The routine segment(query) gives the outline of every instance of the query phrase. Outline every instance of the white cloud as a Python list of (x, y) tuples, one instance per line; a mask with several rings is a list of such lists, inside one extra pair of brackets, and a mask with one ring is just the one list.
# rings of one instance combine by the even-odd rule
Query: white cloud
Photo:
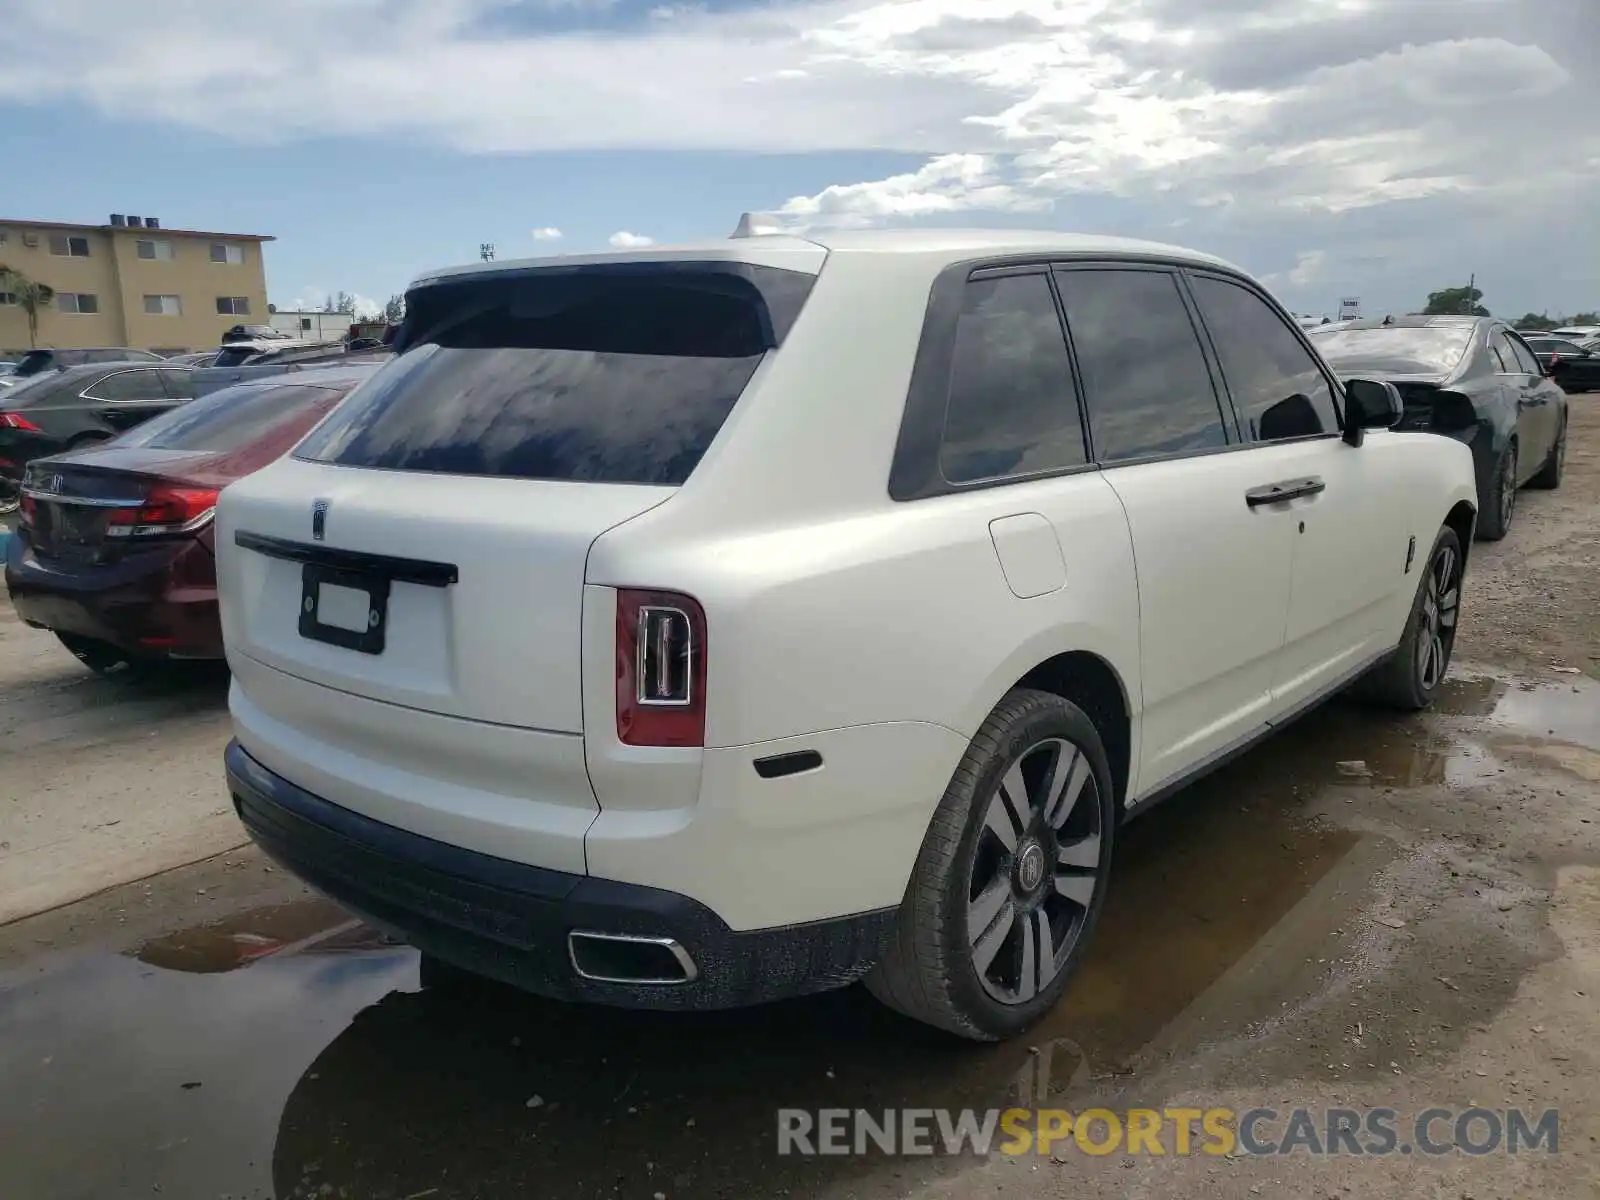
[(654, 244), (654, 239), (626, 231), (619, 231), (612, 234), (608, 240), (611, 247), (619, 249), (630, 249), (647, 247)]
[[(403, 137), (469, 154), (564, 150), (873, 151), (917, 154), (923, 164), (881, 178), (823, 178), (802, 196), (763, 195), (756, 168), (739, 209), (779, 209), (795, 223), (856, 225), (882, 222), (1015, 219), (1015, 214), (1048, 212), (1052, 222), (1155, 235), (1186, 219), (1185, 239), (1285, 273), (1285, 284), (1323, 287), (1336, 273), (1332, 264), (1363, 260), (1390, 274), (1436, 271), (1450, 255), (1473, 259), (1589, 306), (1600, 292), (1600, 264), (1548, 258), (1550, 228), (1587, 229), (1600, 202), (1600, 124), (1551, 116), (1600, 112), (1600, 6), (1594, 0), (772, 0), (763, 8), (664, 3), (652, 15), (614, 5), (600, 28), (571, 28), (607, 0), (278, 0), (274, 20), (241, 26), (226, 7), (191, 0), (146, 0), (133, 26), (113, 0), (9, 0), (0, 26), (0, 101), (83, 104), (116, 120), (164, 121), (237, 139), (290, 140), (301, 136)], [(1328, 256), (1328, 271), (1302, 285), (1288, 279), (1298, 249), (1313, 244)], [(558, 28), (516, 20), (518, 10), (562, 9)]]
[(551, 226), (532, 229), (532, 237), (539, 241), (547, 241), (560, 240), (564, 236), (561, 229)]
[(792, 198), (778, 212), (803, 223), (848, 227), (977, 210), (996, 211), (1034, 211), (1048, 206), (1048, 199), (1029, 194), (1002, 181), (991, 159), (975, 154), (951, 154), (935, 158), (916, 171), (876, 181), (828, 187), (816, 195)]

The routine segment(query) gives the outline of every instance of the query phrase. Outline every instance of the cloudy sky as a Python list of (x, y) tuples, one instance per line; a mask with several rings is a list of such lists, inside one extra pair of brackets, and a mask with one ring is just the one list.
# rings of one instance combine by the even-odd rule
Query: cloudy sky
[(269, 289), (279, 306), (339, 288), (381, 299), (429, 267), (472, 259), (485, 240), (504, 258), (725, 236), (743, 211), (783, 212), (797, 227), (927, 224), (1034, 227), (1132, 234), (1214, 251), (1255, 270), (1297, 311), (1321, 312), (1356, 294), (1369, 311), (1419, 307), (1428, 291), (1476, 277), (1497, 313), (1600, 308), (1600, 0), (707, 0), (276, 0), (249, 19), (223, 0), (141, 0), (134, 20), (124, 0), (6, 0), (0, 28), (0, 147), (9, 184), (0, 217), (100, 221), (111, 211), (159, 215), (167, 226), (270, 233)]

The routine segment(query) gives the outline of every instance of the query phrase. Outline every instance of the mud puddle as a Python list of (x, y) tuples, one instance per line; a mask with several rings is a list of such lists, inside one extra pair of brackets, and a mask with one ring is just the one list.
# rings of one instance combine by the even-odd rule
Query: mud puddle
[(1340, 704), (1310, 716), (1245, 758), (1126, 827), (1108, 905), (1084, 969), (1058, 1010), (1023, 1043), (973, 1047), (921, 1029), (881, 1009), (858, 989), (749, 1011), (706, 1015), (628, 1013), (547, 1003), (487, 985), (464, 995), (418, 991), (416, 957), (319, 900), (236, 911), (117, 952), (84, 948), (0, 977), (0, 1125), (9, 1135), (0, 1194), (26, 1196), (434, 1197), (507, 1196), (804, 1196), (835, 1184), (862, 1195), (898, 1195), (945, 1163), (775, 1156), (778, 1108), (982, 1107), (1039, 1100), (1096, 1080), (1135, 1076), (1154, 1060), (1190, 1054), (1316, 993), (1318, 951), (1400, 847), (1311, 819), (1329, 788), (1468, 783), (1498, 769), (1486, 752), (1446, 728), (1465, 715), (1500, 733), (1583, 736), (1582, 693), (1562, 703), (1502, 682), (1453, 684), (1442, 720), (1398, 720)]

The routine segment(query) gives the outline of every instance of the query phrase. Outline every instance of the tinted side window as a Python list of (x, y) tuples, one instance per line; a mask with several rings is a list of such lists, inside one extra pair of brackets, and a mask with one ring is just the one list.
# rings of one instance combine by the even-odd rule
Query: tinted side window
[(134, 369), (113, 374), (105, 377), (85, 390), (88, 397), (114, 402), (164, 401), (167, 397), (157, 371), (149, 369)]
[(196, 395), (192, 370), (177, 368), (164, 368), (159, 371), (169, 396), (179, 399), (193, 399)]
[(1498, 352), (1506, 373), (1522, 373), (1524, 369), (1520, 363), (1510, 338), (1501, 329), (1493, 329), (1490, 335), (1489, 344), (1492, 349)]
[(1499, 373), (1512, 373), (1512, 363), (1506, 362), (1499, 348), (1491, 341), (1489, 348), (1491, 363)]
[(1105, 462), (1225, 446), (1228, 440), (1208, 367), (1175, 278), (1167, 272), (1142, 270), (1076, 270), (1057, 273), (1087, 402), (1095, 457)]
[(1537, 361), (1530, 350), (1518, 339), (1512, 338), (1507, 338), (1518, 363), (1518, 370), (1522, 373), (1538, 376), (1542, 373)]
[(1205, 275), (1192, 278), (1195, 297), (1220, 362), (1224, 378), (1243, 427), (1252, 440), (1270, 441), (1338, 432), (1339, 419), (1331, 388), (1316, 361), (1281, 317), (1259, 296), (1239, 284)]
[(1065, 338), (1046, 275), (1041, 273), (972, 281), (966, 285), (952, 356), (948, 404), (940, 455), (941, 474), (952, 483), (1030, 474), (1084, 464), (1086, 456)]

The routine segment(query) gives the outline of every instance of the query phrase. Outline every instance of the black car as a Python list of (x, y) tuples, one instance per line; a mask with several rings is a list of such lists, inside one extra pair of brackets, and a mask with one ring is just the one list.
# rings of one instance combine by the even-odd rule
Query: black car
[(1593, 349), (1568, 340), (1545, 337), (1529, 337), (1526, 342), (1551, 378), (1568, 393), (1586, 392), (1593, 389), (1600, 389), (1600, 357)]
[(1410, 316), (1354, 321), (1335, 329), (1308, 331), (1312, 341), (1336, 372), (1346, 377), (1378, 378), (1394, 383), (1402, 395), (1405, 412), (1395, 429), (1444, 434), (1469, 444), (1474, 456), (1480, 505), (1477, 535), (1489, 541), (1504, 537), (1512, 518), (1517, 490), (1524, 485), (1551, 489), (1560, 485), (1568, 426), (1566, 394), (1547, 374), (1531, 348), (1515, 330), (1493, 318), (1464, 316)]
[(121, 362), (163, 362), (162, 357), (148, 351), (111, 347), (97, 348), (91, 347), (66, 349), (50, 348), (30, 350), (17, 364), (15, 369), (7, 377), (7, 383), (17, 387), (26, 379), (51, 371), (62, 371), (75, 366)]
[(0, 514), (12, 511), (18, 506), (20, 484), (29, 461), (111, 438), (194, 397), (193, 370), (182, 366), (150, 366), (138, 361), (68, 367), (57, 372), (37, 375), (0, 394)]

